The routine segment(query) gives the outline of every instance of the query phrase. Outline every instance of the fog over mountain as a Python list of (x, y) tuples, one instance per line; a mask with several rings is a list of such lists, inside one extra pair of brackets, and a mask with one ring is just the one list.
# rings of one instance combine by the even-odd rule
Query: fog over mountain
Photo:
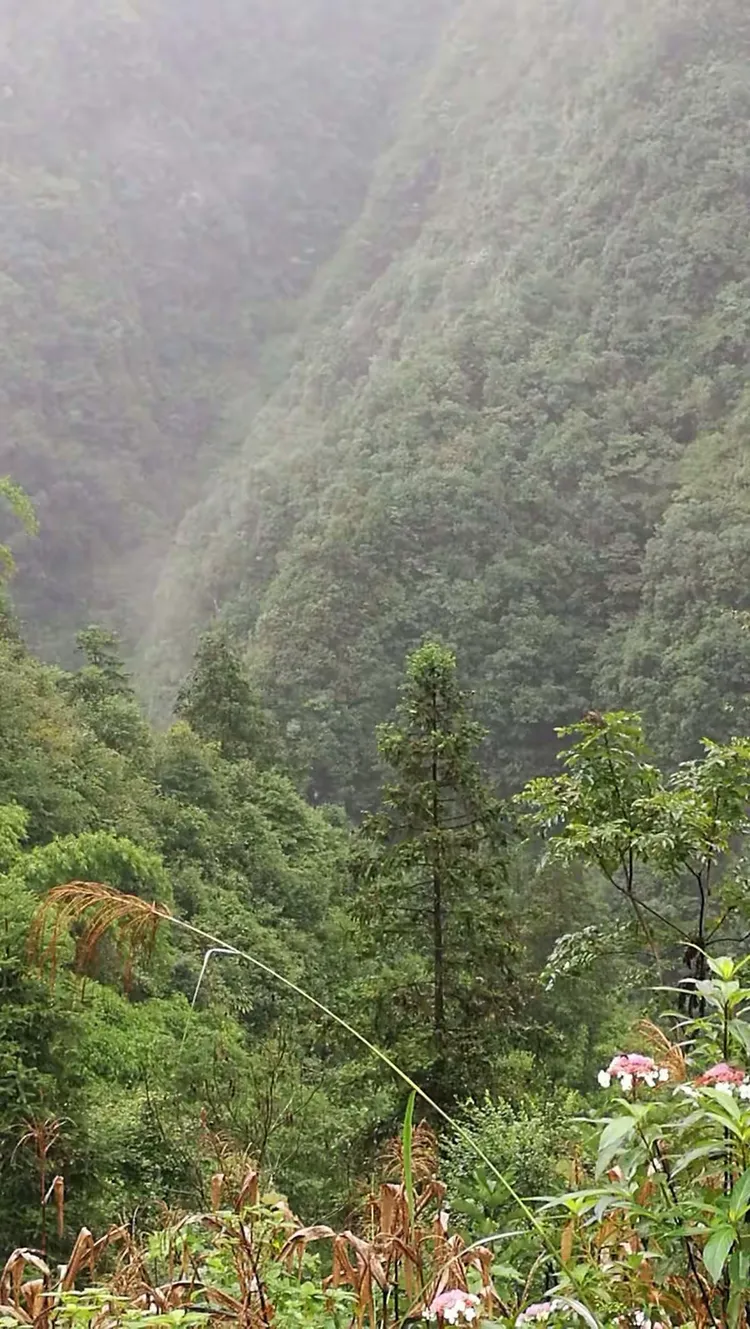
[(441, 1), (369, 5), (342, 0), (106, 0), (7, 0), (0, 15), (0, 139), (2, 143), (2, 398), (0, 402), (0, 466), (33, 494), (41, 520), (41, 539), (24, 551), (15, 595), (33, 638), (50, 655), (68, 657), (72, 628), (104, 615), (135, 641), (176, 522), (199, 496), (219, 462), (242, 438), (255, 409), (285, 372), (288, 343), (299, 323), (298, 304), (361, 210), (375, 163), (395, 134), (401, 106), (430, 56), (440, 23)]
[(744, 438), (748, 304), (748, 18), (739, 0), (559, 0), (353, 3), (342, 0), (145, 0), (67, 5), (36, 0), (6, 8), (2, 21), (3, 267), (0, 467), (28, 489), (38, 506), (42, 536), (20, 547), (16, 599), (31, 640), (53, 658), (68, 659), (74, 627), (102, 617), (123, 632), (154, 715), (166, 717), (201, 630), (218, 619), (228, 627), (321, 793), (349, 795), (372, 769), (374, 724), (392, 702), (404, 654), (429, 633), (460, 644), (492, 736), (495, 765), (513, 780), (553, 751), (552, 723), (588, 705), (636, 701), (654, 720), (665, 753), (677, 754), (746, 713), (747, 495)]

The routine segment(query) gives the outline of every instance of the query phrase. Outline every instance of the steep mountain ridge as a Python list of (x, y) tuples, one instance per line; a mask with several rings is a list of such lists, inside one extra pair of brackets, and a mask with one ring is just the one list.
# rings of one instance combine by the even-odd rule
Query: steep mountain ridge
[(336, 249), (341, 233), (358, 215), (376, 157), (388, 142), (415, 66), (428, 55), (446, 6), (444, 0), (370, 5), (357, 0), (151, 0), (95, 0), (83, 7), (68, 0), (9, 0), (0, 16), (1, 270), (2, 396), (0, 400), (0, 473), (9, 472), (31, 492), (40, 513), (41, 538), (20, 548), (16, 600), (34, 643), (56, 658), (70, 649), (76, 626), (104, 616), (133, 639), (173, 526), (198, 495), (206, 473), (242, 435), (226, 406), (239, 396), (260, 402), (283, 372), (295, 307), (320, 263)]
[[(202, 623), (219, 611), (246, 644), (259, 679), (321, 795), (366, 798), (371, 787), (373, 727), (390, 706), (403, 655), (426, 632), (457, 643), (490, 727), (495, 767), (508, 785), (550, 758), (553, 724), (593, 703), (611, 704), (633, 695), (656, 715), (665, 751), (685, 751), (708, 723), (736, 723), (747, 691), (744, 567), (747, 492), (741, 447), (750, 305), (750, 258), (747, 243), (750, 18), (738, 0), (597, 4), (563, 0), (498, 5), (468, 0), (449, 26), (420, 97), (376, 175), (363, 214), (313, 288), (301, 351), (286, 383), (252, 421), (245, 445), (183, 525), (157, 594), (145, 669), (154, 696), (168, 695)], [(694, 525), (703, 532), (709, 568), (690, 606), (690, 577), (681, 569)]]

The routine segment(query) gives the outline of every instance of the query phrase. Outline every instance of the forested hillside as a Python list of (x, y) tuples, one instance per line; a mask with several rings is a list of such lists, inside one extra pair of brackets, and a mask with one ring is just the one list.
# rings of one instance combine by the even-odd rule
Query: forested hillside
[[(127, 1214), (143, 1233), (152, 1229), (161, 1207), (206, 1206), (214, 1175), (254, 1166), (308, 1215), (343, 1216), (395, 1123), (404, 1098), (350, 1029), (337, 1027), (328, 1007), (410, 1066), (444, 1103), (514, 1082), (520, 1066), (529, 1085), (541, 1056), (545, 1075), (560, 1075), (559, 1103), (586, 1081), (592, 1050), (620, 1007), (617, 992), (580, 1018), (565, 991), (548, 998), (534, 976), (560, 926), (588, 924), (597, 910), (597, 888), (577, 891), (552, 873), (544, 897), (520, 914), (514, 902), (522, 881), (508, 876), (505, 815), (478, 763), (483, 735), (457, 682), (455, 659), (441, 646), (426, 647), (410, 662), (402, 711), (379, 738), (394, 781), (384, 792), (382, 816), (354, 837), (340, 808), (313, 809), (301, 798), (286, 770), (283, 740), (230, 647), (220, 635), (204, 636), (166, 733), (149, 729), (110, 633), (91, 627), (79, 636), (79, 667), (71, 673), (43, 664), (27, 652), (7, 619), (0, 627), (0, 1241), (2, 1247), (64, 1245), (83, 1222), (100, 1232)], [(85, 915), (116, 897), (173, 914), (181, 931), (155, 933), (148, 913), (150, 945), (133, 948), (125, 921), (111, 916), (88, 942)], [(419, 864), (428, 863), (434, 832), (443, 845), (441, 954), (435, 961), (430, 898)], [(61, 888), (86, 896), (82, 916), (39, 919)], [(438, 741), (434, 724), (456, 744), (456, 759), (434, 771), (423, 746)], [(609, 992), (619, 961), (606, 974), (596, 960), (575, 991)], [(425, 788), (434, 791), (440, 823), (430, 828), (420, 810)], [(435, 711), (436, 723), (414, 715), (412, 704)], [(493, 926), (476, 931), (477, 908)]]
[[(554, 1328), (636, 1329), (667, 1304), (672, 1327), (729, 1324), (746, 1329), (750, 1009), (747, 964), (750, 738), (705, 744), (700, 759), (663, 773), (652, 759), (638, 715), (592, 712), (558, 735), (566, 744), (559, 769), (501, 802), (484, 766), (484, 737), (450, 649), (428, 641), (407, 658), (397, 710), (374, 735), (386, 776), (375, 812), (353, 829), (339, 808), (310, 808), (285, 770), (284, 739), (223, 634), (204, 634), (166, 733), (149, 729), (111, 635), (93, 626), (78, 636), (82, 665), (71, 673), (41, 663), (24, 649), (6, 607), (0, 631), (0, 1238), (4, 1251), (0, 1313), (7, 1329), (53, 1313), (61, 1329), (211, 1323), (314, 1329), (398, 1329), (408, 1317), (512, 1329), (553, 1318)], [(20, 492), (4, 487), (19, 516), (30, 517)], [(674, 1009), (653, 1022), (664, 992)]]
[(253, 409), (284, 369), (286, 342), (296, 326), (295, 304), (360, 210), (374, 160), (389, 141), (416, 68), (428, 57), (444, 8), (440, 0), (371, 5), (342, 0), (114, 0), (7, 0), (0, 15), (0, 137), (2, 141), (0, 474), (9, 472), (32, 493), (41, 519), (41, 539), (25, 550), (15, 595), (35, 640), (54, 658), (69, 650), (75, 628), (104, 613), (133, 641), (175, 523), (198, 494), (203, 476), (244, 433)]
[(491, 733), (494, 767), (508, 785), (550, 760), (554, 719), (623, 700), (646, 708), (665, 755), (688, 751), (703, 733), (746, 723), (748, 491), (744, 438), (750, 270), (747, 241), (750, 18), (741, 0), (670, 0), (504, 4), (467, 0), (453, 20), (393, 148), (381, 158), (362, 215), (312, 289), (304, 349), (286, 381), (249, 424), (248, 439), (185, 522), (162, 577), (144, 667), (149, 687), (170, 696), (198, 628), (219, 610), (248, 652), (264, 694), (277, 711), (319, 796), (366, 797), (372, 789), (373, 725), (391, 703), (403, 653), (428, 632), (459, 644)]
[(748, 347), (750, 334), (750, 12), (743, 0), (6, 0), (0, 15), (0, 1101), (0, 1329), (397, 1329), (426, 1320), (441, 1329), (750, 1329), (750, 499)]

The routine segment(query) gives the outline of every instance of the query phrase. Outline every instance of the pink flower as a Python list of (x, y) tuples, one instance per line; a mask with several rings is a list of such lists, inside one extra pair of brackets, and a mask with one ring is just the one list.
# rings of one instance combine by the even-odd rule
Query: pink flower
[(716, 1086), (723, 1085), (734, 1086), (743, 1085), (746, 1073), (723, 1062), (715, 1065), (702, 1074), (695, 1082), (698, 1086)]
[(451, 1289), (438, 1295), (426, 1309), (423, 1313), (423, 1318), (432, 1321), (438, 1319), (454, 1326), (460, 1319), (470, 1323), (476, 1318), (479, 1298), (460, 1289)]
[(641, 1081), (652, 1089), (659, 1081), (663, 1082), (669, 1079), (669, 1071), (667, 1067), (658, 1067), (651, 1057), (635, 1053), (615, 1055), (607, 1069), (598, 1072), (598, 1081), (603, 1088), (609, 1088), (613, 1078), (619, 1079), (621, 1088), (625, 1091), (630, 1090), (635, 1081)]
[(608, 1068), (609, 1075), (618, 1076), (622, 1074), (630, 1074), (636, 1077), (641, 1078), (647, 1074), (654, 1074), (658, 1069), (652, 1058), (641, 1054), (631, 1053), (633, 1054), (618, 1054), (611, 1062)]
[(561, 1304), (556, 1300), (532, 1303), (516, 1318), (516, 1329), (520, 1329), (523, 1325), (537, 1321), (546, 1321), (553, 1312), (559, 1308)]

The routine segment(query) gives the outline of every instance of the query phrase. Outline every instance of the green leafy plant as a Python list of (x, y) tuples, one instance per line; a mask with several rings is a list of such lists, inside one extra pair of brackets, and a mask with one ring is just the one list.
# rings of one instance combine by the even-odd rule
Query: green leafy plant
[[(558, 775), (531, 780), (515, 800), (527, 832), (544, 840), (545, 859), (567, 867), (576, 862), (597, 868), (625, 906), (651, 956), (658, 972), (674, 960), (675, 948), (680, 948), (688, 969), (683, 996), (689, 1003), (694, 981), (706, 977), (705, 951), (726, 933), (727, 923), (746, 902), (746, 866), (732, 851), (750, 827), (750, 740), (737, 737), (724, 744), (704, 740), (702, 758), (683, 763), (671, 775), (664, 775), (651, 760), (639, 716), (624, 712), (590, 713), (579, 723), (556, 731), (572, 741), (561, 755), (563, 769)], [(601, 941), (601, 935), (580, 938), (579, 952)]]
[(619, 1054), (598, 1076), (603, 1090), (612, 1092), (611, 1109), (595, 1119), (599, 1139), (590, 1185), (547, 1201), (546, 1212), (562, 1214), (560, 1270), (555, 1291), (584, 1297), (606, 1323), (643, 1323), (638, 1316), (675, 1325), (746, 1325), (750, 1266), (750, 1077), (743, 1068), (750, 1045), (750, 989), (743, 980), (750, 960), (705, 957), (709, 976), (697, 985), (706, 1014), (686, 1021), (674, 1015), (679, 1041), (675, 1043), (647, 1022), (640, 1031), (650, 1042), (653, 1054)]
[[(15, 517), (27, 534), (34, 535), (38, 533), (38, 523), (34, 507), (27, 493), (8, 476), (0, 476), (0, 498), (4, 499)], [(0, 585), (11, 577), (15, 570), (15, 561), (8, 545), (0, 542)]]

